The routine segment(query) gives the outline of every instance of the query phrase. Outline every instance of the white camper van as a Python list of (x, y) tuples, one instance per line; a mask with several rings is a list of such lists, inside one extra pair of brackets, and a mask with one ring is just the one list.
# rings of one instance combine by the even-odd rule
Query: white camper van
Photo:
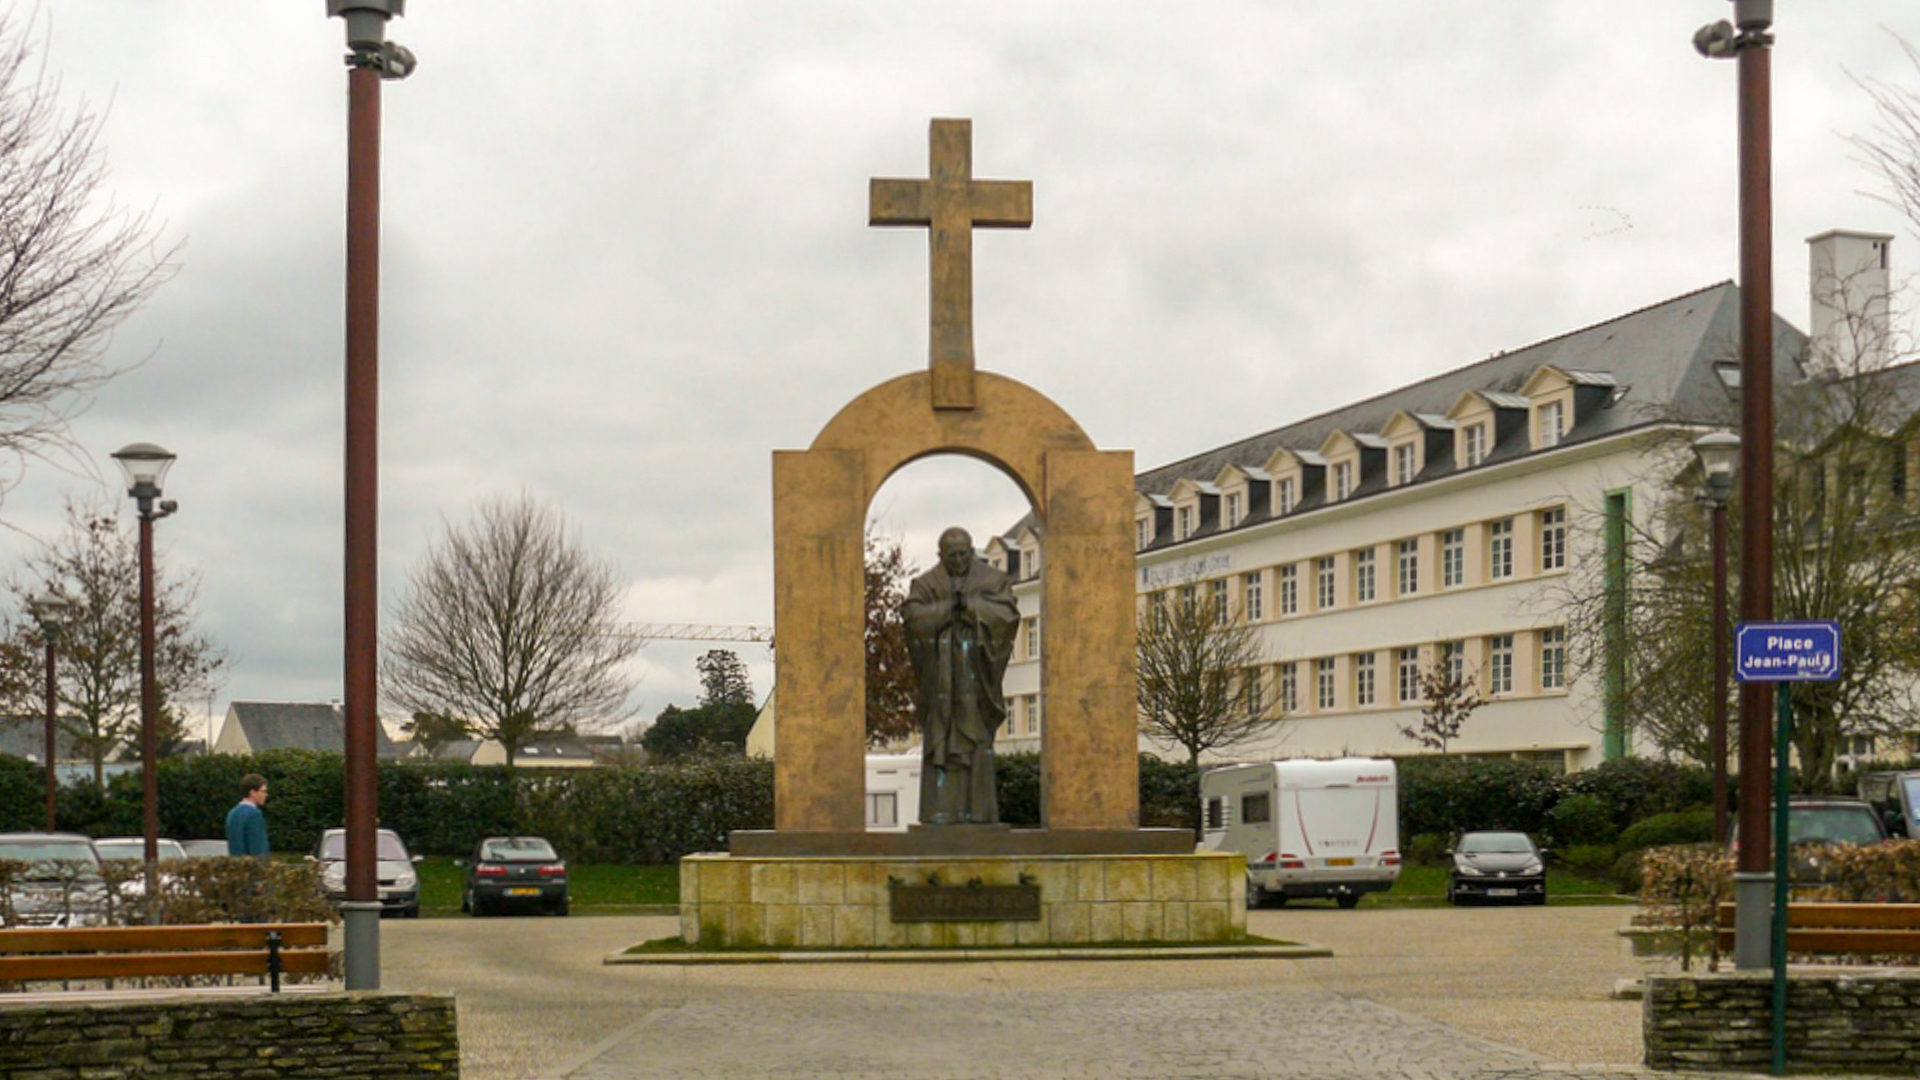
[(919, 823), (920, 780), (922, 771), (922, 755), (917, 751), (903, 754), (866, 754), (866, 831), (906, 832), (909, 826)]
[(1222, 766), (1204, 772), (1201, 782), (1204, 835), (1201, 850), (1242, 852), (1247, 860), (1247, 901), (1250, 908), (1298, 897), (1334, 897), (1343, 909), (1356, 906), (1364, 892), (1388, 890), (1398, 875), (1400, 863), (1397, 811), (1397, 772), (1391, 760), (1349, 758), (1329, 761), (1301, 760)]

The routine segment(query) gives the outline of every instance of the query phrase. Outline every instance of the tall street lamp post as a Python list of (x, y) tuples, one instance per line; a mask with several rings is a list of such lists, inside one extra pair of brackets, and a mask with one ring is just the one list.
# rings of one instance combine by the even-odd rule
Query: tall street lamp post
[(58, 782), (56, 769), (57, 741), (57, 718), (56, 639), (66, 620), (71, 604), (56, 594), (47, 593), (33, 599), (30, 604), (31, 612), (41, 631), (45, 646), (45, 824), (47, 833), (56, 831), (57, 794)]
[(416, 63), (411, 51), (383, 39), (388, 20), (403, 13), (405, 0), (327, 0), (327, 14), (345, 19), (349, 71), (345, 337), (346, 341), (345, 462), (344, 700), (346, 897), (341, 905), (344, 927), (344, 981), (346, 990), (379, 989), (379, 919), (375, 827), (377, 811), (377, 506), (380, 88), (383, 80), (405, 78)]
[[(1772, 324), (1770, 142), (1770, 64), (1772, 0), (1733, 0), (1735, 15), (1732, 25), (1723, 20), (1700, 29), (1693, 42), (1702, 56), (1738, 59), (1738, 91), (1741, 336), (1741, 485), (1743, 506), (1740, 615), (1743, 622), (1769, 621), (1772, 614)], [(1735, 874), (1735, 968), (1754, 971), (1770, 967), (1771, 873), (1772, 858), (1767, 811), (1771, 773), (1773, 683), (1756, 681), (1740, 684), (1740, 841)]]
[(1711, 609), (1713, 662), (1712, 704), (1709, 751), (1712, 764), (1712, 801), (1715, 844), (1725, 844), (1727, 837), (1727, 751), (1728, 716), (1727, 707), (1730, 654), (1727, 611), (1727, 506), (1734, 486), (1740, 439), (1730, 432), (1712, 432), (1692, 443), (1702, 469), (1704, 485), (1701, 501), (1710, 509), (1711, 525), (1712, 595)]
[(139, 519), (139, 579), (141, 706), (140, 736), (143, 785), (143, 824), (145, 880), (149, 922), (159, 922), (158, 894), (157, 737), (158, 688), (155, 663), (155, 603), (153, 537), (153, 522), (176, 511), (178, 502), (160, 499), (164, 478), (176, 455), (152, 443), (133, 443), (113, 453), (127, 480), (129, 493), (136, 501)]

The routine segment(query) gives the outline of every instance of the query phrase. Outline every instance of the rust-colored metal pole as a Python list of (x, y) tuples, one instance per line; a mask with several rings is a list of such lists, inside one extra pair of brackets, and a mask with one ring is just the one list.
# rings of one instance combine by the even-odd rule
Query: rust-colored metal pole
[[(1770, 144), (1770, 48), (1765, 34), (1756, 34), (1738, 52), (1742, 423), (1740, 478), (1743, 500), (1740, 614), (1743, 621), (1766, 621), (1772, 617), (1773, 395)], [(1768, 811), (1770, 792), (1774, 686), (1766, 682), (1744, 682), (1740, 690), (1739, 801), (1739, 849), (1736, 867), (1736, 966), (1741, 969), (1769, 968), (1770, 849)]]
[(46, 725), (45, 736), (45, 827), (47, 832), (55, 832), (57, 827), (57, 793), (58, 783), (56, 765), (57, 742), (56, 713), (57, 709), (56, 652), (55, 636), (52, 630), (42, 628), (46, 639), (45, 688)]
[(1730, 651), (1727, 594), (1727, 508), (1723, 498), (1711, 507), (1712, 602), (1713, 694), (1710, 741), (1712, 773), (1713, 835), (1716, 844), (1724, 845), (1728, 837), (1728, 684), (1730, 677)]
[(344, 652), (346, 863), (347, 990), (379, 988), (379, 903), (376, 854), (377, 786), (377, 518), (379, 233), (381, 74), (370, 66), (354, 66), (349, 74), (346, 270), (345, 535)]
[(141, 714), (140, 735), (142, 767), (144, 863), (148, 922), (159, 923), (157, 867), (158, 856), (157, 735), (158, 689), (155, 659), (155, 586), (154, 581), (153, 518), (148, 501), (143, 500), (139, 517), (138, 540), (141, 689)]

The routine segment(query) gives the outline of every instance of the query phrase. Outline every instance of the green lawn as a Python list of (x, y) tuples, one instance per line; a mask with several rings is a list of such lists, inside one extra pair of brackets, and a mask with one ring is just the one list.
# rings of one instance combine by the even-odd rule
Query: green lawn
[[(678, 866), (645, 866), (570, 864), (568, 868), (570, 904), (575, 913), (628, 911), (641, 906), (678, 904)], [(467, 869), (454, 866), (451, 857), (428, 857), (419, 864), (422, 914), (457, 914)]]
[[(1363, 900), (1363, 905), (1407, 905), (1444, 904), (1448, 871), (1444, 866), (1403, 866), (1393, 888), (1384, 893), (1369, 893)], [(1631, 901), (1614, 898), (1615, 889), (1611, 882), (1581, 878), (1565, 871), (1550, 868), (1548, 872), (1549, 904), (1570, 903), (1610, 903)]]

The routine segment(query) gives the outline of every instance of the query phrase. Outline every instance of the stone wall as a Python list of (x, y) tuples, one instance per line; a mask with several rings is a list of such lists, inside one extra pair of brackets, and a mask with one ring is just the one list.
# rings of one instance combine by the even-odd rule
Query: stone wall
[[(1862, 969), (1857, 973), (1794, 973), (1789, 976), (1785, 1020), (1786, 1063), (1790, 1069), (1872, 1074), (1914, 1074), (1920, 1071), (1920, 972)], [(1771, 1062), (1771, 972), (1756, 971), (1648, 977), (1642, 1006), (1646, 1065), (1656, 1069), (1767, 1071)]]
[[(1179, 855), (1115, 855), (873, 858), (689, 856), (680, 862), (682, 940), (709, 948), (892, 948), (1046, 946), (1133, 943), (1223, 943), (1245, 938), (1244, 858), (1238, 854), (1199, 853)], [(1034, 884), (1040, 889), (1040, 919), (990, 922), (894, 922), (891, 917), (889, 879), (916, 884), (932, 879), (955, 886)]]
[(140, 996), (115, 1001), (0, 1004), (0, 1078), (7, 1080), (108, 1080), (175, 1077), (216, 1077), (234, 1080), (274, 1077), (459, 1077), (459, 1059), (454, 1000), (449, 997), (379, 993), (294, 993), (287, 994)]

